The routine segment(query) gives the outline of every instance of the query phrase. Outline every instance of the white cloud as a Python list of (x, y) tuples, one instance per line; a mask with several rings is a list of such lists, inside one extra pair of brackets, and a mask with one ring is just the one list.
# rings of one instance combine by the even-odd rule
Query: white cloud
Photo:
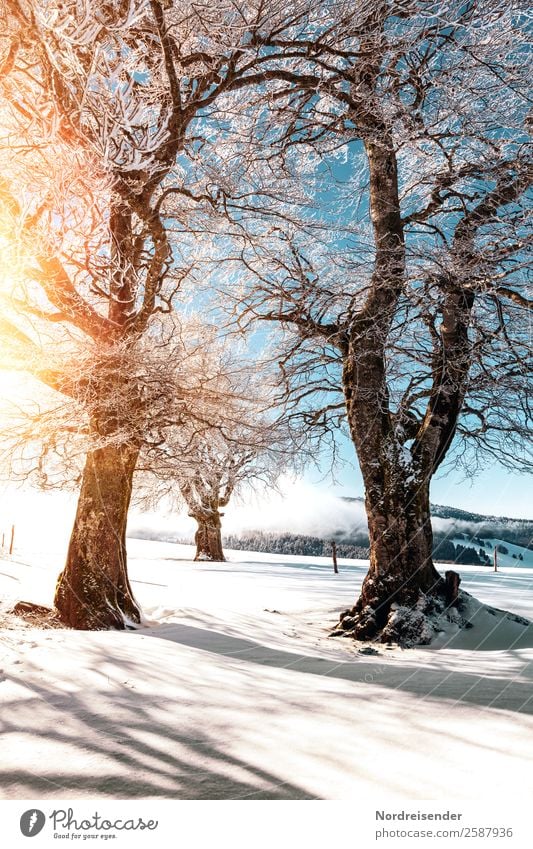
[[(285, 478), (281, 481), (278, 491), (272, 490), (248, 496), (246, 501), (233, 500), (224, 512), (223, 529), (224, 534), (239, 534), (246, 531), (259, 530), (270, 532), (287, 532), (322, 537), (337, 533), (352, 533), (356, 530), (366, 531), (366, 518), (362, 502), (347, 502), (325, 489), (313, 486), (301, 480), (295, 481)], [(185, 512), (174, 514), (161, 511), (157, 513), (133, 513), (130, 522), (130, 532), (147, 531), (158, 535), (175, 537), (180, 536), (189, 537), (194, 533), (195, 523)]]

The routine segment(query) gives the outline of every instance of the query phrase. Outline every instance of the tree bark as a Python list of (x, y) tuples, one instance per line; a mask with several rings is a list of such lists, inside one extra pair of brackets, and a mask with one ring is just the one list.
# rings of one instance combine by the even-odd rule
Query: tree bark
[(221, 524), (221, 517), (219, 512), (196, 514), (194, 517), (198, 525), (198, 528), (195, 534), (195, 540), (196, 548), (195, 561), (203, 561), (224, 562), (225, 558), (222, 545)]
[[(380, 639), (385, 642), (416, 643), (430, 642), (431, 637), (424, 619), (434, 600), (445, 596), (445, 582), (435, 568), (432, 558), (433, 539), (431, 525), (429, 497), (429, 480), (417, 483), (409, 470), (398, 465), (392, 468), (381, 464), (372, 466), (373, 484), (366, 487), (366, 502), (370, 547), (370, 566), (362, 586), (361, 593), (354, 607), (346, 613), (354, 637), (363, 640)], [(368, 465), (371, 460), (363, 451), (362, 466), (366, 466), (366, 478), (369, 473)]]
[(343, 354), (343, 385), (349, 427), (363, 475), (370, 547), (370, 566), (355, 606), (341, 615), (341, 628), (360, 640), (379, 639), (407, 644), (430, 642), (429, 630), (425, 617), (432, 598), (444, 594), (444, 582), (433, 565), (429, 494), (429, 483), (432, 471), (430, 462), (415, 461), (401, 416), (391, 410), (387, 376), (387, 344), (392, 323), (405, 287), (405, 238), (398, 191), (398, 168), (392, 131), (381, 111), (375, 89), (379, 53), (369, 41), (365, 59), (361, 61), (354, 97), (366, 90), (369, 97), (359, 102), (358, 117), (366, 152), (369, 171), (369, 201), (375, 248), (374, 269), (364, 305), (355, 302)]
[(61, 620), (72, 627), (83, 630), (121, 629), (140, 622), (141, 614), (133, 595), (127, 573), (126, 526), (138, 449), (128, 445), (110, 445), (90, 452), (86, 461), (74, 525), (69, 545), (65, 567), (58, 579), (55, 597), (55, 605)]

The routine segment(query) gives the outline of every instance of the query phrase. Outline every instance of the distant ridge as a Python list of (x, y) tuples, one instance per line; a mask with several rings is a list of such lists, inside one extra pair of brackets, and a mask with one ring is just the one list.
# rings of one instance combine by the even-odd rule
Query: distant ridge
[[(487, 522), (507, 522), (531, 525), (533, 531), (533, 519), (526, 519), (475, 513), (461, 509), (443, 505), (431, 504), (431, 512), (433, 517), (455, 519), (461, 521), (473, 522), (481, 524)], [(364, 497), (351, 497), (341, 496), (341, 501), (364, 503)]]
[[(488, 564), (493, 556), (494, 544), (498, 545), (501, 553), (505, 554), (503, 542), (518, 547), (524, 551), (515, 550), (517, 562), (527, 555), (527, 551), (533, 551), (533, 520), (486, 515), (444, 505), (431, 504), (433, 527), (434, 555), (441, 562), (451, 562), (459, 564)], [(287, 515), (287, 527), (272, 531), (259, 528), (244, 530), (239, 533), (224, 534), (223, 543), (229, 548), (284, 554), (323, 556), (330, 555), (332, 541), (336, 542), (338, 555), (342, 557), (367, 559), (369, 543), (367, 528), (354, 518), (353, 527), (333, 528), (319, 536), (294, 532), (291, 527), (291, 518)], [(171, 531), (164, 532), (147, 529), (138, 529), (128, 531), (128, 536), (133, 537), (191, 544), (193, 540)], [(365, 499), (359, 497), (338, 496), (340, 502), (363, 504)]]

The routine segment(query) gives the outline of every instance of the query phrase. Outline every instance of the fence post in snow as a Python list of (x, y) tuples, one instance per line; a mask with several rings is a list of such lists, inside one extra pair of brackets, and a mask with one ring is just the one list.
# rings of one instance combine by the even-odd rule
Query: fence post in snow
[(332, 540), (331, 544), (332, 548), (332, 553), (333, 563), (334, 573), (337, 574), (339, 573), (337, 561), (337, 555), (336, 542)]
[(9, 554), (11, 555), (13, 552), (14, 541), (15, 527), (16, 526), (12, 525), (11, 532), (11, 537), (10, 541)]
[(497, 565), (498, 567), (497, 558), (498, 546), (497, 543), (494, 547), (494, 571), (497, 572), (498, 570)]

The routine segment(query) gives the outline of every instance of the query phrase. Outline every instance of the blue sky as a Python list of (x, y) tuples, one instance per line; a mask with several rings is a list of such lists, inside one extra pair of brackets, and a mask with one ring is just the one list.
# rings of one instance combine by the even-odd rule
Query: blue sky
[[(431, 500), (435, 503), (454, 507), (477, 513), (515, 518), (533, 519), (533, 488), (530, 476), (514, 474), (498, 465), (486, 470), (470, 480), (454, 473), (438, 476), (431, 484)], [(362, 478), (358, 469), (346, 467), (336, 475), (338, 482), (331, 484), (331, 490), (336, 494), (344, 496), (363, 496)], [(328, 486), (328, 482), (315, 472), (309, 471), (306, 476), (307, 480), (321, 486)]]
[[(466, 478), (463, 472), (456, 470), (438, 473), (432, 482), (431, 489), (431, 502), (484, 514), (517, 518), (533, 519), (533, 489), (531, 475), (510, 472), (499, 464), (493, 463), (472, 479)], [(324, 462), (321, 472), (311, 468), (306, 472), (305, 480), (317, 486), (330, 489), (336, 495), (352, 497), (364, 495), (362, 478), (358, 467), (354, 462), (354, 451), (348, 439), (341, 437), (344, 465), (336, 471), (334, 481)]]

